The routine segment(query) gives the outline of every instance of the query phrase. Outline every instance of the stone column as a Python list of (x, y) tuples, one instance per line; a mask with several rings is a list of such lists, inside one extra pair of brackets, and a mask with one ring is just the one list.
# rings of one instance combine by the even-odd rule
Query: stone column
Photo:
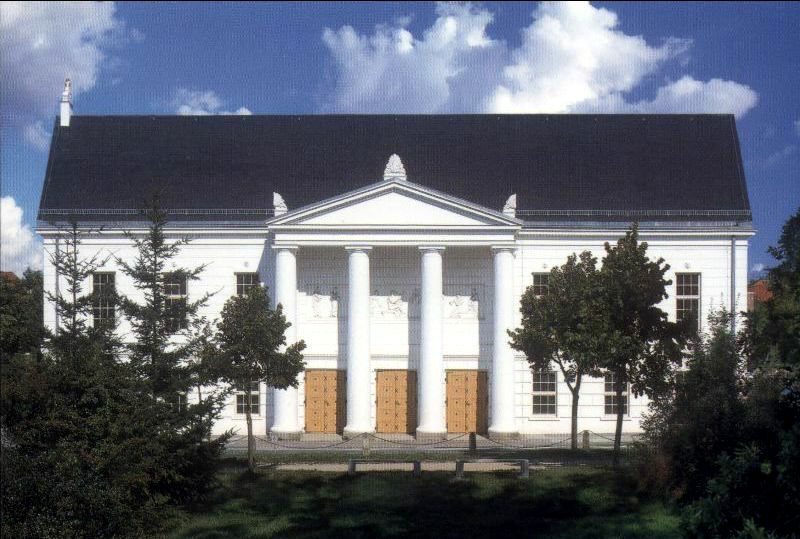
[(509, 344), (508, 330), (513, 328), (514, 318), (513, 281), (513, 267), (514, 257), (513, 248), (507, 247), (493, 248), (494, 286), (493, 323), (493, 352), (491, 372), (491, 415), (489, 429), (490, 436), (501, 437), (512, 437), (518, 434), (514, 419), (514, 406), (513, 352)]
[(369, 255), (370, 247), (346, 247), (348, 254), (348, 300), (347, 339), (347, 382), (346, 391), (347, 395), (345, 437), (351, 437), (366, 432), (374, 432), (375, 428), (371, 416), (370, 313), (370, 274)]
[(418, 439), (442, 439), (446, 437), (445, 406), (443, 390), (442, 305), (443, 282), (442, 269), (442, 255), (443, 247), (419, 247), (422, 253), (421, 262), (421, 300), (420, 323), (420, 357), (418, 383), (419, 422), (416, 431)]
[[(287, 344), (292, 344), (297, 341), (296, 323), (297, 319), (296, 313), (297, 279), (296, 256), (297, 247), (275, 246), (275, 304), (281, 304), (287, 321), (292, 324), (286, 331), (286, 338)], [(274, 389), (274, 422), (270, 432), (278, 435), (279, 439), (299, 439), (303, 429), (299, 425), (298, 402), (298, 389), (290, 387), (282, 390)]]

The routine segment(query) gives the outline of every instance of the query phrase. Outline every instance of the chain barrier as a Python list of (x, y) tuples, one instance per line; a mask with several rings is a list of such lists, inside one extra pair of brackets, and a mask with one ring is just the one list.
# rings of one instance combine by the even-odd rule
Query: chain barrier
[[(391, 445), (414, 448), (433, 447), (451, 443), (469, 436), (471, 433), (464, 433), (454, 437), (428, 443), (406, 442), (384, 438), (371, 433), (362, 433), (352, 438), (321, 446), (311, 446), (307, 445), (299, 446), (282, 444), (260, 436), (254, 436), (255, 439), (277, 448), (302, 451), (312, 451), (329, 449), (353, 443), (360, 439), (371, 438)], [(482, 436), (482, 438), (500, 448), (512, 450), (531, 450), (555, 447), (573, 439), (571, 435), (559, 440), (548, 444), (538, 445), (507, 445), (488, 436)], [(611, 442), (615, 439), (590, 431), (582, 431)], [(386, 448), (372, 447), (370, 449), (377, 450)], [(363, 448), (353, 447), (355, 451)]]
[(490, 437), (486, 436), (485, 439), (495, 444), (500, 447), (507, 449), (519, 450), (532, 449), (540, 449), (553, 447), (568, 441), (572, 440), (572, 436), (568, 436), (568, 437), (553, 443), (545, 445), (526, 446), (522, 445), (518, 446), (508, 445), (502, 443), (495, 440)]
[[(327, 449), (347, 444), (353, 442), (358, 439), (365, 437), (368, 434), (364, 433), (351, 438), (328, 445), (322, 446), (292, 446), (278, 443), (261, 437), (255, 436), (254, 438), (262, 441), (270, 445), (287, 449), (292, 449), (305, 451), (306, 450), (314, 450)], [(359, 447), (354, 449), (360, 449)]]
[(598, 437), (609, 441), (613, 442), (616, 440), (613, 438), (609, 438), (600, 434), (592, 432), (593, 431), (587, 431), (591, 434)]
[(455, 437), (428, 443), (408, 442), (402, 442), (398, 440), (391, 440), (380, 437), (374, 434), (369, 434), (368, 436), (374, 439), (376, 439), (387, 443), (401, 445), (401, 446), (422, 447), (434, 446), (437, 445), (444, 444), (469, 436), (469, 433), (465, 433)]

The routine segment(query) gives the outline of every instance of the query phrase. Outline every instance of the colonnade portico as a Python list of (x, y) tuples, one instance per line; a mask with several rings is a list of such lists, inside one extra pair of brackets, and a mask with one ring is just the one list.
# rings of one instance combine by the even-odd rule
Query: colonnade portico
[[(445, 437), (447, 433), (445, 400), (443, 391), (445, 372), (443, 349), (443, 260), (448, 248), (438, 245), (419, 245), (420, 281), (420, 332), (417, 394), (418, 398), (417, 437), (427, 439)], [(371, 387), (372, 377), (370, 343), (370, 264), (371, 245), (349, 245), (343, 247), (347, 252), (346, 375), (346, 422), (343, 433), (346, 437), (376, 431), (375, 421), (372, 417)], [(508, 343), (507, 330), (513, 327), (515, 305), (513, 287), (514, 247), (494, 247), (486, 254), (493, 257), (493, 311), (492, 329), (493, 341), (489, 383), (490, 404), (489, 430), (492, 435), (512, 435), (516, 433), (513, 402), (513, 353)], [(275, 302), (282, 304), (286, 318), (292, 324), (285, 336), (289, 345), (304, 337), (297, 332), (297, 245), (275, 245)], [(297, 438), (304, 430), (300, 422), (298, 388), (289, 388), (284, 390), (274, 390), (274, 421), (270, 431), (282, 438)]]

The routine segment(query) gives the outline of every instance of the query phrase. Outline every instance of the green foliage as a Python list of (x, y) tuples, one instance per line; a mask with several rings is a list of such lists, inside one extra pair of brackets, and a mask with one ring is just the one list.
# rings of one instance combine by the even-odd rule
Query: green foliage
[(217, 340), (222, 361), (227, 367), (222, 378), (235, 385), (244, 386), (254, 380), (265, 381), (269, 387), (281, 389), (297, 386), (297, 377), (304, 367), (302, 352), (305, 348), (305, 344), (302, 340), (286, 347), (285, 331), (291, 325), (283, 314), (281, 304), (272, 310), (265, 288), (259, 286), (251, 288), (245, 296), (233, 296), (225, 304), (218, 327)]
[(192, 301), (168, 298), (168, 283), (186, 281), (187, 288), (189, 282), (198, 279), (205, 266), (190, 269), (173, 267), (170, 263), (178, 254), (182, 246), (188, 244), (189, 240), (185, 238), (172, 242), (167, 241), (165, 231), (167, 223), (166, 212), (160, 208), (158, 199), (154, 197), (150, 208), (146, 213), (149, 225), (147, 233), (141, 237), (128, 233), (127, 237), (133, 242), (138, 253), (133, 262), (118, 258), (116, 260), (122, 272), (130, 278), (143, 299), (141, 303), (129, 297), (120, 296), (119, 305), (130, 323), (135, 337), (128, 347), (129, 360), (141, 377), (150, 383), (152, 392), (155, 397), (174, 400), (176, 394), (185, 394), (193, 384), (193, 368), (190, 359), (196, 356), (202, 337), (205, 320), (198, 316), (198, 312), (207, 302), (210, 296), (206, 294)]
[(82, 284), (98, 266), (96, 259), (82, 260), (79, 253), (83, 232), (74, 226), (63, 232), (52, 260), (62, 282), (59, 293), (48, 297), (58, 306), (62, 324), (56, 334), (48, 335), (43, 357), (15, 356), (2, 370), (3, 480), (1, 492), (3, 505), (2, 525), (10, 537), (108, 537), (136, 533), (154, 519), (156, 508), (166, 499), (156, 492), (163, 475), (163, 447), (157, 443), (163, 427), (157, 422), (165, 407), (149, 398), (127, 364), (116, 359), (119, 348), (111, 326), (96, 328), (88, 324), (92, 296), (83, 293)]
[[(730, 314), (723, 312), (709, 317), (709, 334), (692, 342), (686, 368), (675, 377), (673, 391), (659, 394), (651, 401), (650, 412), (642, 424), (646, 441), (653, 447), (659, 448), (658, 453), (666, 459), (667, 475), (660, 486), (680, 499), (693, 499), (705, 492), (706, 482), (716, 473), (716, 461), (719, 454), (733, 449), (737, 445), (744, 408), (741, 399), (741, 366), (735, 343), (730, 331)], [(652, 467), (652, 461), (647, 461), (642, 469), (645, 476)]]
[[(216, 339), (219, 349), (219, 359), (216, 364), (221, 365), (221, 378), (237, 387), (247, 388), (251, 381), (265, 381), (268, 387), (283, 389), (297, 386), (297, 376), (305, 368), (302, 353), (306, 346), (302, 340), (286, 347), (285, 331), (290, 325), (283, 314), (281, 304), (272, 310), (265, 288), (258, 286), (250, 289), (246, 295), (232, 297), (224, 305)], [(251, 408), (245, 406), (248, 440), (248, 460), (250, 472), (255, 472), (255, 442), (253, 434)]]
[(162, 473), (163, 448), (157, 443), (159, 410), (146, 395), (137, 390), (135, 379), (125, 365), (114, 361), (88, 339), (82, 338), (70, 347), (71, 352), (79, 351), (82, 362), (65, 361), (57, 351), (50, 352), (40, 361), (33, 362), (21, 357), (14, 358), (4, 374), (3, 421), (9, 447), (4, 448), (2, 462), (3, 529), (13, 537), (108, 537), (131, 534), (147, 528), (165, 499), (153, 492)]
[(745, 350), (751, 363), (756, 367), (768, 363), (771, 367), (800, 368), (800, 208), (784, 225), (777, 245), (769, 249), (770, 253), (778, 261), (777, 265), (769, 270), (769, 288), (774, 296), (748, 317), (747, 329), (744, 340)]
[(531, 285), (521, 297), (521, 328), (509, 332), (512, 348), (524, 352), (532, 370), (550, 370), (555, 364), (563, 375), (564, 380), (572, 394), (572, 448), (577, 449), (577, 419), (579, 394), (583, 376), (597, 374), (597, 352), (602, 343), (604, 322), (604, 313), (599, 292), (599, 273), (596, 267), (596, 259), (586, 250), (578, 256), (570, 255), (564, 265), (552, 268), (549, 274), (547, 294), (537, 295)]
[[(98, 257), (83, 259), (80, 254), (83, 236), (92, 232), (73, 226), (62, 234), (52, 261), (61, 283), (58, 293), (47, 297), (59, 307), (59, 330), (48, 337), (42, 358), (19, 355), (9, 360), (2, 370), (3, 480), (0, 489), (4, 537), (108, 537), (146, 534), (157, 524), (166, 506), (193, 501), (205, 495), (213, 485), (218, 459), (227, 437), (210, 440), (211, 428), (222, 403), (222, 396), (213, 393), (195, 404), (186, 404), (185, 396), (191, 386), (209, 378), (213, 369), (202, 371), (194, 367), (193, 356), (206, 352), (208, 333), (195, 313), (198, 305), (165, 305), (160, 272), (177, 251), (159, 245), (165, 224), (156, 210), (147, 238), (137, 243), (139, 255), (131, 273), (146, 299), (142, 305), (118, 296), (134, 322), (134, 341), (126, 359), (112, 323), (96, 326), (90, 322), (94, 297), (83, 290), (85, 283), (102, 264)], [(186, 313), (193, 322), (178, 341), (165, 328), (173, 316)], [(176, 400), (179, 390), (185, 398)]]
[(165, 494), (178, 501), (188, 500), (203, 492), (211, 481), (216, 463), (230, 434), (211, 440), (211, 430), (225, 403), (226, 392), (212, 390), (196, 403), (188, 403), (187, 398), (191, 390), (217, 381), (218, 365), (209, 363), (209, 329), (205, 319), (198, 314), (210, 296), (206, 294), (192, 301), (168, 299), (167, 284), (182, 280), (196, 280), (203, 270), (203, 266), (191, 269), (176, 267), (173, 260), (189, 239), (168, 242), (166, 236), (166, 212), (160, 208), (158, 198), (154, 197), (146, 216), (149, 222), (148, 230), (142, 237), (127, 233), (137, 249), (137, 255), (132, 263), (117, 258), (121, 271), (130, 278), (143, 299), (140, 303), (129, 297), (119, 295), (119, 304), (131, 325), (133, 337), (126, 345), (128, 363), (153, 401), (164, 406), (164, 413), (159, 415), (162, 429), (159, 440), (175, 458), (169, 464), (168, 476), (159, 485)]
[[(729, 320), (725, 314), (711, 321), (711, 334), (694, 346), (687, 371), (677, 379), (672, 394), (665, 394), (655, 401), (651, 415), (644, 425), (652, 456), (669, 462), (662, 486), (684, 503), (684, 532), (689, 537), (797, 537), (800, 524), (800, 420), (800, 370), (798, 362), (800, 314), (800, 211), (785, 224), (777, 247), (770, 249), (780, 264), (770, 270), (770, 288), (775, 297), (746, 317), (745, 327), (736, 342), (727, 327)], [(644, 469), (652, 468), (651, 461), (645, 461)]]
[[(682, 349), (685, 343), (686, 327), (669, 321), (666, 313), (657, 306), (667, 296), (666, 287), (672, 283), (663, 277), (670, 268), (661, 257), (653, 262), (647, 255), (647, 242), (638, 242), (638, 227), (634, 224), (613, 247), (605, 243), (606, 254), (600, 274), (600, 293), (606, 324), (603, 333), (602, 346), (598, 348), (599, 364), (605, 371), (615, 374), (617, 399), (621, 399), (623, 389), (629, 381), (633, 395), (645, 394), (652, 397), (666, 390), (670, 374), (683, 358)], [(619, 406), (615, 434), (615, 453), (618, 454), (622, 428), (623, 408)]]
[(432, 537), (455, 538), (525, 537), (552, 538), (678, 539), (679, 518), (664, 504), (637, 494), (634, 479), (624, 470), (567, 467), (539, 470), (525, 481), (505, 473), (469, 473), (465, 481), (452, 482), (452, 472), (424, 472), (420, 478), (411, 477), (410, 472), (346, 474), (294, 471), (267, 471), (254, 475), (232, 470), (221, 476), (222, 486), (208, 503), (182, 514), (165, 536), (170, 538), (221, 537), (250, 537), (273, 538), (298, 537), (372, 537), (381, 538)]
[(27, 270), (20, 281), (0, 279), (0, 365), (5, 364), (10, 358), (19, 353), (39, 354), (44, 335), (43, 320), (43, 295), (42, 272)]

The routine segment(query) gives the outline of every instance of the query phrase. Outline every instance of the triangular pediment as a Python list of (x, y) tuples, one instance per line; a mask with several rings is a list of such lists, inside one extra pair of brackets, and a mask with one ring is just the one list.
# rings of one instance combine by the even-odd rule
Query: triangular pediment
[(438, 227), (517, 226), (519, 221), (500, 212), (477, 205), (407, 181), (384, 181), (371, 186), (277, 216), (267, 223), (276, 226), (288, 225), (295, 226), (343, 227), (392, 227), (401, 226)]

